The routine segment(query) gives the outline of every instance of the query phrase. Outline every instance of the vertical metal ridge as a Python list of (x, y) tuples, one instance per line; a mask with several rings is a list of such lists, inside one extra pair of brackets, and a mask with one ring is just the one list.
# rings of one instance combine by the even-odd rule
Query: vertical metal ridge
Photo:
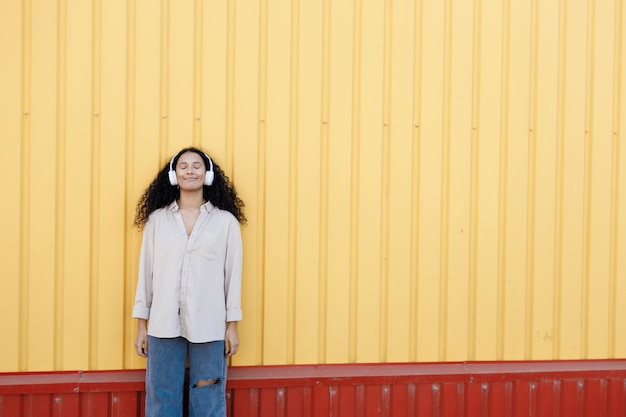
[[(586, 390), (586, 385), (584, 380), (577, 380), (576, 383), (576, 389), (575, 398), (576, 406), (576, 410), (584, 410), (584, 407), (586, 403), (585, 398)], [(579, 415), (585, 414), (581, 411)]]
[[(136, 139), (135, 135), (136, 73), (136, 0), (127, 0), (127, 23), (126, 76), (125, 80), (126, 84), (125, 151), (125, 191), (124, 195), (125, 201), (125, 208), (124, 224), (125, 228), (124, 239), (124, 270), (127, 278), (135, 276), (135, 265), (131, 262), (132, 258), (129, 254), (137, 235), (133, 229), (134, 221), (134, 182), (136, 174), (135, 169), (135, 147)], [(124, 289), (125, 311), (125, 317), (131, 317), (134, 297), (134, 279), (126, 279)], [(125, 329), (123, 333), (124, 346), (131, 346), (133, 332), (125, 319), (124, 323)], [(123, 357), (124, 369), (131, 367), (130, 350), (125, 350)]]
[(309, 386), (310, 387), (302, 387), (302, 406), (300, 409), (301, 417), (311, 417), (313, 414), (312, 410), (313, 406), (313, 388)]
[(257, 258), (256, 268), (258, 281), (256, 302), (257, 308), (256, 312), (259, 328), (257, 333), (260, 339), (256, 349), (255, 359), (257, 364), (262, 364), (264, 359), (264, 341), (265, 337), (264, 326), (265, 280), (266, 269), (265, 260), (266, 217), (267, 149), (267, 131), (265, 122), (267, 115), (267, 67), (268, 61), (267, 57), (268, 37), (268, 0), (260, 0), (259, 9), (259, 45), (258, 82), (259, 86), (258, 101), (258, 113), (257, 167), (257, 216), (258, 222), (256, 238)]
[(341, 387), (334, 385), (329, 385), (328, 390), (328, 406), (329, 410), (328, 417), (340, 417), (339, 406), (339, 397), (342, 391)]
[[(489, 410), (490, 400), (493, 396), (492, 392), (493, 384), (483, 382), (481, 384), (479, 397), (480, 409), (485, 410), (483, 415), (487, 416), (487, 410)], [(472, 400), (472, 395), (473, 394), (469, 393), (468, 400)]]
[(612, 155), (611, 178), (610, 234), (609, 275), (609, 349), (608, 356), (613, 359), (616, 355), (617, 311), (618, 265), (619, 252), (618, 250), (619, 240), (618, 232), (619, 228), (620, 190), (620, 144), (621, 122), (620, 116), (621, 112), (622, 64), (622, 18), (623, 8), (621, 0), (616, 0), (615, 5), (614, 70), (612, 118)]
[(166, 160), (170, 156), (169, 143), (169, 100), (170, 96), (169, 91), (169, 83), (170, 67), (169, 63), (170, 55), (170, 21), (169, 16), (170, 4), (170, 0), (161, 0), (160, 7), (161, 5), (160, 16), (161, 20), (160, 25), (160, 57), (159, 102), (160, 119), (159, 130), (159, 140), (161, 160)]
[(32, 7), (31, 0), (23, 0), (22, 5), (22, 74), (21, 97), (23, 113), (21, 120), (20, 155), (21, 160), (20, 179), (20, 223), (19, 232), (20, 242), (19, 257), (19, 323), (18, 370), (23, 371), (28, 370), (29, 359), (28, 355), (29, 337), (29, 294), (30, 272), (29, 264), (30, 260), (29, 252), (30, 242), (30, 188), (31, 178), (30, 169), (31, 147), (31, 121), (30, 114), (31, 108), (32, 46)]
[(470, 232), (468, 277), (469, 275), (468, 298), (468, 347), (467, 352), (469, 360), (474, 360), (476, 356), (477, 302), (478, 232), (479, 185), (480, 140), (479, 125), (480, 120), (481, 68), (481, 54), (482, 6), (481, 0), (474, 0), (473, 9), (473, 40), (472, 63), (472, 98), (471, 131), (470, 136), (471, 140), (470, 163)]
[(417, 409), (416, 404), (418, 395), (417, 394), (417, 389), (416, 384), (412, 383), (406, 384), (407, 406), (407, 411), (406, 416), (409, 417), (413, 416), (417, 416)]
[(329, 132), (328, 122), (330, 115), (330, 55), (331, 51), (330, 42), (331, 17), (330, 13), (331, 9), (330, 0), (323, 0), (322, 5), (322, 35), (321, 104), (321, 114), (322, 120), (320, 134), (320, 199), (319, 206), (320, 210), (319, 233), (319, 263), (320, 269), (319, 273), (318, 308), (318, 361), (325, 364), (327, 355), (327, 324), (328, 318), (327, 314), (328, 262), (328, 254), (329, 246), (328, 242), (329, 214)]
[(350, 282), (349, 317), (349, 342), (348, 363), (356, 362), (357, 356), (357, 323), (359, 271), (358, 266), (359, 240), (359, 226), (360, 150), (361, 143), (360, 139), (361, 105), (361, 80), (362, 16), (362, 0), (353, 0), (354, 9), (353, 14), (353, 58), (352, 77), (351, 154), (350, 220)]
[(422, 12), (423, 4), (422, 0), (416, 0), (414, 12), (414, 39), (413, 62), (414, 69), (413, 74), (413, 115), (414, 125), (412, 141), (412, 166), (411, 181), (412, 185), (411, 208), (411, 224), (410, 293), (409, 340), (409, 361), (417, 361), (418, 355), (417, 351), (418, 339), (418, 310), (419, 272), (420, 229), (419, 225), (420, 217), (420, 191), (421, 132), (420, 128), (421, 118), (421, 102), (422, 87), (421, 83), (422, 71), (422, 43), (423, 39), (422, 26)]
[[(365, 385), (360, 384), (355, 386), (355, 417), (361, 417), (365, 416), (365, 408), (366, 400)], [(356, 0), (359, 1), (361, 0)]]
[(560, 2), (559, 13), (558, 69), (557, 84), (557, 102), (556, 163), (555, 222), (554, 277), (553, 312), (553, 332), (552, 355), (554, 359), (561, 358), (561, 322), (563, 267), (563, 234), (564, 196), (564, 170), (565, 148), (565, 116), (566, 84), (567, 29), (567, 2)]
[(433, 417), (440, 417), (445, 415), (445, 409), (442, 410), (443, 406), (444, 406), (443, 401), (443, 397), (441, 393), (443, 388), (442, 384), (438, 383), (431, 383), (431, 388), (432, 412)]
[(226, 66), (226, 118), (225, 122), (226, 148), (226, 159), (228, 168), (234, 175), (235, 169), (235, 125), (235, 61), (236, 39), (236, 1), (229, 1), (227, 4), (227, 36), (226, 43), (227, 47)]
[(505, 303), (507, 267), (506, 263), (507, 247), (507, 213), (508, 191), (509, 117), (509, 108), (510, 92), (509, 88), (510, 76), (510, 49), (511, 37), (510, 33), (511, 13), (511, 0), (504, 0), (502, 12), (502, 52), (501, 64), (502, 70), (500, 105), (499, 175), (498, 226), (497, 289), (496, 345), (496, 360), (504, 360), (505, 332)]
[(89, 320), (90, 326), (89, 333), (89, 369), (98, 369), (98, 348), (99, 294), (100, 262), (100, 168), (101, 126), (100, 122), (101, 100), (102, 31), (102, 14), (101, 10), (102, 0), (93, 0), (93, 25), (92, 40), (93, 44), (92, 67), (92, 104), (91, 157), (90, 210), (90, 287), (89, 291), (90, 303)]
[[(456, 390), (455, 397), (456, 402), (455, 406), (456, 410), (456, 417), (465, 417), (464, 409), (466, 406), (467, 398), (466, 389), (466, 385), (461, 382), (456, 382), (455, 386)], [(452, 407), (450, 407), (450, 412), (452, 412)]]
[(536, 416), (539, 409), (539, 388), (540, 384), (536, 381), (531, 380), (527, 382), (528, 388), (528, 400), (529, 404), (528, 408), (529, 412), (529, 416)]
[(380, 415), (382, 417), (389, 417), (391, 410), (391, 384), (382, 384), (381, 386)]
[(299, 19), (300, 7), (299, 0), (293, 0), (291, 5), (290, 70), (289, 125), (289, 136), (288, 140), (289, 146), (288, 186), (287, 251), (287, 335), (287, 363), (292, 365), (295, 361), (295, 346), (296, 330), (295, 319), (297, 259), (297, 243), (298, 236), (297, 229), (298, 207), (298, 132), (299, 117), (298, 113), (299, 103)]
[[(194, 15), (193, 32), (193, 110), (192, 108), (194, 118), (192, 132), (193, 135), (192, 142), (195, 146), (199, 146), (202, 142), (203, 88), (203, 0), (194, 0)], [(227, 152), (226, 162), (225, 166), (229, 168), (229, 172), (232, 172), (232, 165), (229, 164), (228, 155), (233, 153)], [(230, 63), (227, 59), (227, 69)], [(232, 2), (228, 2), (229, 8)]]
[(67, 18), (66, 14), (67, 8), (66, 0), (58, 0), (57, 5), (57, 101), (56, 128), (56, 160), (55, 185), (56, 189), (55, 202), (55, 236), (54, 283), (54, 325), (53, 358), (54, 368), (58, 370), (63, 369), (64, 323), (64, 308), (65, 298), (64, 294), (65, 246), (65, 214), (66, 192), (65, 182), (66, 168), (66, 127), (67, 95), (66, 91), (67, 71)]
[(275, 389), (275, 417), (286, 417), (286, 390), (283, 386)]
[[(626, 378), (619, 378), (616, 383), (617, 387), (615, 388), (621, 388), (620, 390), (616, 389), (616, 396), (622, 401), (621, 408), (622, 414), (626, 414)], [(621, 384), (621, 387), (618, 385)]]
[(537, 113), (538, 66), (539, 20), (539, 0), (533, 0), (531, 7), (531, 18), (530, 79), (529, 110), (528, 155), (528, 180), (527, 221), (526, 264), (525, 312), (524, 347), (524, 359), (533, 359), (533, 336), (534, 300), (535, 226), (536, 175), (536, 135)]
[(387, 0), (384, 7), (383, 76), (383, 124), (381, 134), (382, 145), (381, 160), (381, 225), (380, 236), (381, 240), (379, 298), (380, 307), (379, 328), (379, 359), (382, 363), (387, 361), (388, 342), (389, 294), (389, 278), (390, 200), (390, 158), (392, 137), (391, 132), (391, 125), (392, 113), (391, 109), (392, 81), (392, 50), (393, 0)]
[(581, 357), (586, 360), (589, 356), (589, 333), (590, 303), (591, 269), (590, 265), (591, 247), (592, 200), (593, 196), (592, 184), (593, 142), (593, 110), (594, 102), (593, 98), (594, 90), (594, 64), (593, 60), (595, 52), (594, 46), (595, 38), (595, 7), (594, 2), (588, 3), (587, 26), (586, 65), (585, 106), (585, 134), (583, 204), (583, 239), (582, 268), (583, 274), (581, 339), (582, 353)]
[(600, 388), (600, 392), (598, 398), (601, 406), (601, 410), (597, 410), (600, 412), (600, 415), (608, 415), (608, 406), (607, 402), (608, 396), (609, 386), (607, 379), (603, 378), (599, 382)]
[(562, 397), (562, 393), (561, 388), (562, 385), (560, 380), (554, 380), (552, 383), (552, 405), (553, 403), (552, 412), (552, 416), (558, 416), (562, 415), (560, 401)]
[[(514, 398), (514, 390), (515, 386), (513, 381), (505, 381), (504, 384), (504, 390), (503, 397), (505, 416), (513, 416), (513, 405), (515, 401)], [(492, 417), (497, 417), (496, 415)]]
[(447, 360), (448, 281), (449, 235), (449, 215), (450, 171), (451, 107), (452, 37), (452, 9), (453, 5), (452, 0), (446, 0), (444, 6), (444, 24), (443, 83), (442, 134), (441, 195), (440, 251), (441, 255), (440, 262), (439, 317), (439, 333), (438, 360)]

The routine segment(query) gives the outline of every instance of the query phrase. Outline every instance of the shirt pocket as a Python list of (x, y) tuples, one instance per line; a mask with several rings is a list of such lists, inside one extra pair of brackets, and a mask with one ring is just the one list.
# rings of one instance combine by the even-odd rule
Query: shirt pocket
[(208, 260), (216, 260), (223, 259), (225, 251), (225, 245), (226, 239), (223, 237), (217, 234), (209, 232), (204, 232), (199, 236), (194, 253)]

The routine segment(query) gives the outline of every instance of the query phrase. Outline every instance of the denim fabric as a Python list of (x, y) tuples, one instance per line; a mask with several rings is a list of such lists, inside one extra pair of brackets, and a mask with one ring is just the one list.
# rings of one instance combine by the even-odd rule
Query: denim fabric
[[(146, 373), (146, 417), (182, 417), (186, 366), (187, 355), (189, 359), (189, 417), (226, 417), (225, 397), (226, 377), (226, 359), (224, 353), (224, 341), (218, 341), (206, 343), (191, 343), (182, 337), (174, 338), (156, 338), (150, 336), (148, 344), (148, 357)], [(215, 384), (199, 387), (195, 387), (196, 381), (207, 381), (216, 380)]]

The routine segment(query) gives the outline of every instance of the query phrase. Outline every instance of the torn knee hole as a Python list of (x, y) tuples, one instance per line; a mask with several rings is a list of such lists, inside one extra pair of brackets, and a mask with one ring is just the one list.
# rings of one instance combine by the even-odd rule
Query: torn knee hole
[(212, 379), (208, 380), (206, 379), (202, 379), (195, 382), (197, 383), (194, 384), (194, 388), (202, 387), (210, 385), (214, 385), (218, 383), (219, 381), (219, 379)]

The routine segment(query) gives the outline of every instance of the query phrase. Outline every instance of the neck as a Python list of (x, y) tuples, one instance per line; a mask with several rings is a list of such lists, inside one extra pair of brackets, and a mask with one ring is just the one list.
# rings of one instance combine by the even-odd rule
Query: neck
[(187, 193), (181, 192), (180, 196), (177, 202), (180, 208), (198, 208), (206, 203), (201, 192), (199, 193)]

